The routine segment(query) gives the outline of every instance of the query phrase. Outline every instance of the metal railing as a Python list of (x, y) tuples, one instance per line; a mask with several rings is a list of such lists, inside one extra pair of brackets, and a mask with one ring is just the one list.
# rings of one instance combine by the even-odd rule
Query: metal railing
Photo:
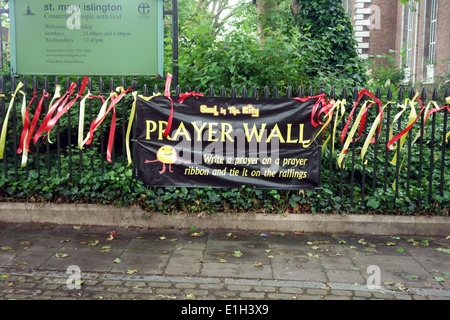
[[(382, 101), (385, 107), (380, 130), (375, 132), (374, 143), (370, 145), (364, 159), (360, 159), (362, 146), (371, 124), (381, 111), (377, 108), (370, 108), (360, 139), (351, 144), (344, 161), (345, 168), (338, 165), (337, 160), (342, 148), (341, 139), (335, 139), (333, 149), (330, 141), (323, 150), (321, 157), (321, 188), (315, 192), (331, 207), (337, 210), (359, 203), (364, 207), (368, 196), (378, 195), (381, 200), (384, 194), (392, 194), (391, 200), (411, 203), (420, 208), (424, 202), (431, 203), (436, 196), (443, 198), (450, 189), (449, 171), (450, 155), (449, 144), (446, 140), (446, 134), (449, 129), (448, 121), (449, 113), (446, 108), (432, 114), (426, 123), (425, 112), (420, 113), (413, 128), (407, 135), (397, 161), (392, 163), (395, 150), (390, 151), (386, 146), (389, 140), (407, 127), (410, 113), (409, 107), (403, 111), (405, 98), (414, 99), (416, 92), (413, 88), (406, 93), (401, 87), (394, 98), (390, 87), (383, 98), (379, 88), (373, 95)], [(77, 101), (57, 123), (52, 136), (53, 143), (47, 143), (41, 139), (36, 144), (30, 143), (30, 152), (26, 166), (21, 166), (21, 155), (17, 153), (22, 130), (21, 99), (17, 98), (13, 106), (7, 126), (5, 150), (1, 172), (6, 177), (13, 177), (17, 181), (20, 175), (30, 176), (37, 179), (43, 175), (50, 176), (55, 175), (59, 176), (68, 175), (71, 180), (82, 176), (85, 170), (99, 170), (105, 172), (116, 166), (126, 165), (126, 132), (133, 98), (129, 94), (116, 106), (117, 122), (111, 163), (107, 163), (105, 155), (110, 123), (109, 116), (96, 132), (93, 142), (82, 150), (76, 147), (80, 100)], [(318, 90), (288, 87), (283, 91), (276, 87), (271, 90), (267, 87), (260, 90), (254, 87), (248, 90), (245, 86), (238, 89), (234, 87), (228, 90), (220, 87), (218, 97), (289, 98), (311, 96), (325, 92), (322, 87)], [(24, 85), (22, 89), (27, 98), (27, 106), (35, 90), (39, 96), (44, 90), (50, 95), (43, 99), (40, 121), (47, 112), (57, 83), (65, 90), (69, 89), (71, 82), (69, 78), (62, 80), (44, 77), (41, 84), (34, 78), (29, 84), (25, 78), (20, 80)], [(113, 78), (106, 80), (100, 78), (96, 80), (89, 79), (87, 89), (93, 94), (107, 96), (119, 86), (132, 88), (147, 97), (158, 92), (158, 87), (150, 88), (145, 84), (139, 84), (135, 81), (128, 82), (123, 78), (118, 81)], [(344, 89), (339, 93), (333, 88), (326, 95), (328, 99), (347, 100), (346, 113), (336, 125), (336, 137), (340, 134), (347, 120), (352, 101), (356, 102), (358, 97), (358, 87), (351, 90)], [(3, 124), (11, 95), (18, 83), (19, 79), (0, 78), (0, 124)], [(95, 118), (102, 104), (101, 99), (87, 99), (84, 132)], [(430, 92), (423, 88), (419, 95), (424, 106), (431, 101), (440, 101), (440, 107), (445, 104), (444, 98), (450, 95), (448, 88), (444, 97), (439, 97), (436, 88)], [(174, 94), (193, 91), (201, 93), (198, 87), (182, 89), (177, 85)], [(203, 93), (208, 96), (216, 96), (215, 88), (210, 87)], [(37, 99), (30, 106), (30, 115), (33, 115), (38, 104)], [(81, 79), (76, 79), (77, 87), (81, 86)], [(325, 134), (325, 138), (331, 132), (333, 125)], [(439, 205), (448, 206), (447, 202)]]

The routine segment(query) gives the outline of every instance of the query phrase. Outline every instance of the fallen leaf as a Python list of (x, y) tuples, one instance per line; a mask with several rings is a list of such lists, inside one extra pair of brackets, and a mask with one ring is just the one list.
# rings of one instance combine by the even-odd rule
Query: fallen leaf
[(240, 253), (239, 249), (238, 251), (234, 251), (233, 256), (237, 257), (241, 257), (243, 255), (241, 251)]
[(116, 263), (120, 263), (123, 261), (121, 259), (117, 258), (112, 262)]
[(76, 230), (80, 230), (81, 228), (81, 226), (74, 226), (72, 227)]
[(401, 283), (396, 283), (394, 286), (396, 289), (403, 292), (404, 292), (409, 290)]
[(345, 240), (341, 240), (340, 239), (339, 244), (346, 244), (346, 241)]
[(102, 246), (102, 248), (98, 251), (101, 252), (110, 252), (111, 248), (110, 246)]
[(187, 294), (186, 296), (186, 300), (196, 300), (196, 297), (192, 294)]
[(387, 242), (386, 245), (389, 246), (394, 246), (397, 244), (394, 242)]
[(450, 249), (438, 248), (437, 247), (436, 251), (444, 252), (450, 254)]
[(260, 262), (253, 262), (253, 265), (256, 267), (261, 267), (263, 264)]
[(22, 245), (30, 245), (30, 242), (28, 241), (23, 241), (19, 243)]
[(1, 249), (5, 251), (9, 251), (14, 249), (13, 248), (9, 246), (3, 246), (1, 247), (0, 248)]
[(164, 235), (158, 238), (161, 240), (165, 240), (166, 238)]
[(410, 280), (417, 280), (420, 278), (416, 275), (407, 275), (404, 277)]
[(126, 271), (126, 273), (130, 275), (137, 273), (138, 270), (134, 269), (130, 270), (132, 269)]
[(99, 243), (99, 241), (97, 240), (93, 241), (89, 241), (87, 242), (88, 246), (97, 246)]
[(404, 249), (400, 247), (401, 248), (397, 248), (396, 251), (400, 253), (404, 253), (405, 251), (405, 249)]
[(328, 240), (316, 240), (318, 241), (307, 242), (307, 244), (312, 245), (324, 244), (328, 244), (331, 242)]
[(311, 253), (307, 253), (308, 257), (313, 258), (319, 259), (319, 255), (315, 254), (317, 255), (315, 255)]
[(219, 259), (219, 262), (223, 263), (227, 263), (228, 261), (225, 259)]
[(62, 253), (56, 253), (56, 257), (60, 258), (64, 258), (70, 256), (68, 254)]
[(1, 274), (0, 277), (0, 279), (5, 279), (11, 276), (9, 275), (11, 274)]
[(440, 276), (436, 276), (435, 278), (434, 276), (434, 281), (439, 282), (445, 282), (445, 281), (444, 277)]

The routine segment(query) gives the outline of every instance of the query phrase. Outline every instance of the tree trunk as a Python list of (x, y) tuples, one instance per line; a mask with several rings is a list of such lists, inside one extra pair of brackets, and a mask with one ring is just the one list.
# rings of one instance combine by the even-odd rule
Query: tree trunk
[(268, 34), (268, 24), (270, 21), (270, 17), (273, 10), (278, 8), (279, 4), (276, 0), (256, 0), (256, 8), (258, 16), (258, 27), (259, 41), (260, 45), (263, 45), (265, 41), (265, 38)]

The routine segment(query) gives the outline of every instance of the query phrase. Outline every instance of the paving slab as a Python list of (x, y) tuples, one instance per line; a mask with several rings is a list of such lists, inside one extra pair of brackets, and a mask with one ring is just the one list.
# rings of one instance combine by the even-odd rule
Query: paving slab
[[(388, 236), (332, 234), (230, 230), (186, 229), (155, 229), (128, 227), (62, 225), (35, 223), (26, 224), (0, 223), (0, 299), (130, 299), (183, 300), (192, 294), (197, 300), (206, 299), (282, 300), (375, 299), (410, 300), (427, 299), (450, 299), (450, 255), (446, 251), (450, 246), (450, 240), (444, 237)], [(69, 266), (78, 266), (84, 283), (79, 290), (67, 290), (67, 280), (71, 275), (66, 272)], [(371, 265), (379, 268), (379, 287), (373, 288), (368, 286), (373, 273), (367, 271)]]

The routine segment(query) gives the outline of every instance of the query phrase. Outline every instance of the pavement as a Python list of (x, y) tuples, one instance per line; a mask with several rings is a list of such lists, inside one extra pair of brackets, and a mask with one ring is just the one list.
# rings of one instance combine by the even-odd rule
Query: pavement
[[(355, 234), (326, 234), (295, 232), (275, 232), (240, 230), (205, 230), (194, 228), (153, 229), (137, 227), (123, 227), (0, 222), (0, 299), (37, 300), (174, 300), (200, 303), (207, 300), (223, 301), (252, 300), (258, 303), (260, 314), (265, 310), (261, 306), (269, 301), (332, 300), (450, 300), (450, 240), (445, 237), (359, 235)], [(200, 312), (190, 308), (187, 312)]]

